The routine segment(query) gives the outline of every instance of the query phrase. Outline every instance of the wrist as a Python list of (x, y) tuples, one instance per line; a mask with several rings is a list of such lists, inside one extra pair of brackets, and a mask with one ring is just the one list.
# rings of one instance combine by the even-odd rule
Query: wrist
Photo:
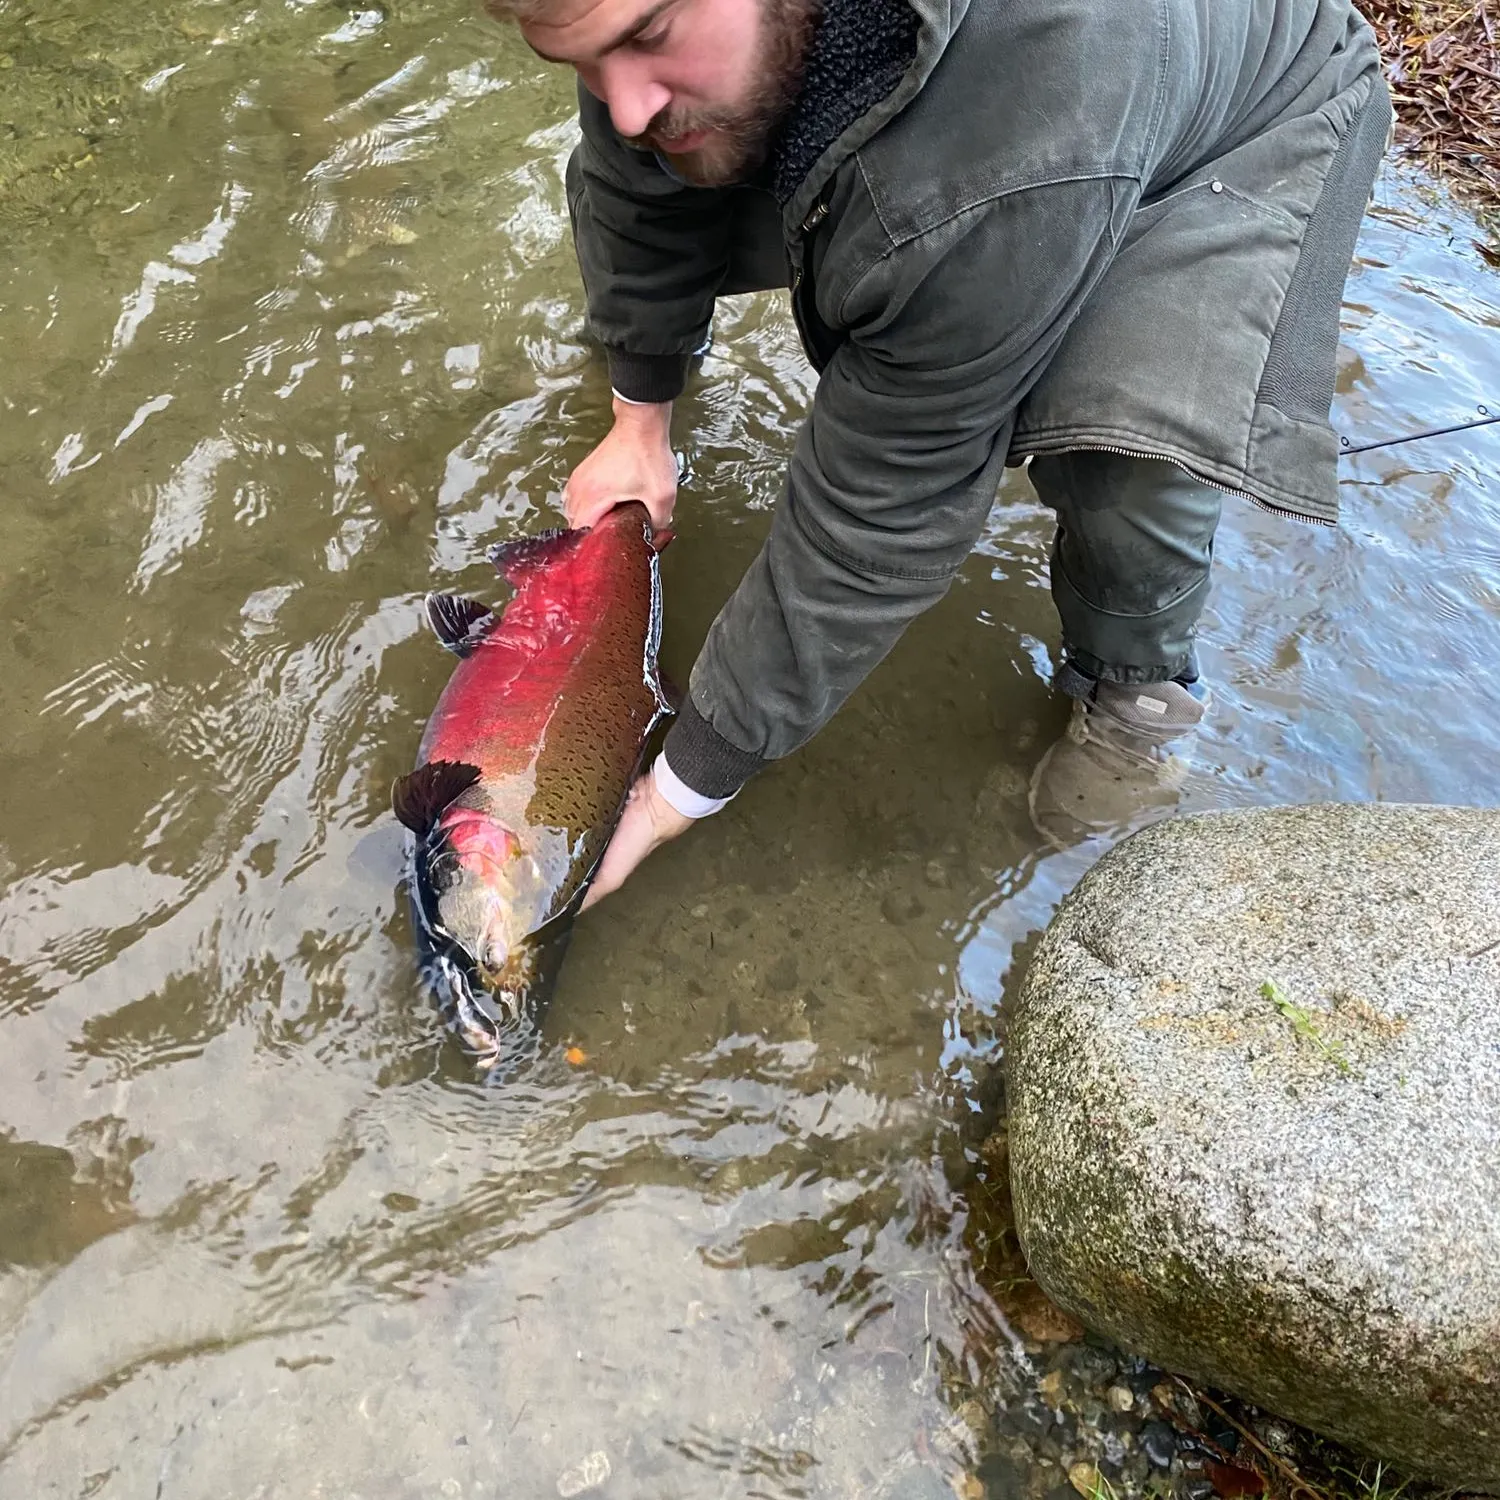
[(734, 795), (713, 799), (695, 791), (679, 778), (668, 763), (665, 752), (658, 754), (652, 769), (652, 779), (656, 793), (674, 812), (687, 819), (696, 820), (710, 815), (722, 809)]
[(616, 392), (612, 399), (613, 420), (615, 428), (638, 438), (659, 438), (663, 444), (669, 445), (672, 402), (648, 403), (635, 401), (621, 396)]

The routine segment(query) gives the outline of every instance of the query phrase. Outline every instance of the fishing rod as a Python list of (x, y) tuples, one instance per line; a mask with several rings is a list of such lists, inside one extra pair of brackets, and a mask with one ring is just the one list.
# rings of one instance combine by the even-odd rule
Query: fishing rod
[(1391, 447), (1424, 439), (1471, 430), (1500, 422), (1500, 413), (1492, 413), (1488, 406), (1480, 405), (1477, 409), (1480, 414), (1478, 418), (1459, 424), (1423, 430), (1402, 437), (1355, 445), (1351, 444), (1347, 437), (1340, 437), (1340, 456), (1362, 453)]

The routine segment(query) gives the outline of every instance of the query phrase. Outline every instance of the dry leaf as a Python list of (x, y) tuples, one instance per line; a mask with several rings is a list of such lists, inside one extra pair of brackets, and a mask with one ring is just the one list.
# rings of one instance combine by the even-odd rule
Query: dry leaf
[(1239, 1500), (1243, 1497), (1260, 1496), (1266, 1491), (1266, 1479), (1258, 1471), (1207, 1459), (1205, 1463), (1205, 1473), (1213, 1484), (1216, 1493), (1224, 1500)]

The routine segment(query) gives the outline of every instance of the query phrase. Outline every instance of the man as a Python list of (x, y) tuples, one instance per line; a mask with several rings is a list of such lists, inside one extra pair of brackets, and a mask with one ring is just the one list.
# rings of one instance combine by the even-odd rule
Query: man
[(1336, 519), (1335, 444), (1329, 425), (1342, 289), (1392, 118), (1373, 34), (1347, 0), (718, 0), (496, 0), (539, 54), (578, 70), (582, 141), (568, 167), (568, 196), (592, 333), (607, 350), (614, 393), (614, 428), (568, 480), (569, 522), (586, 526), (617, 501), (638, 496), (664, 524), (676, 498), (669, 418), (720, 294), (785, 285), (819, 383), (766, 544), (710, 631), (662, 754), (637, 786), (590, 896), (608, 894), (650, 850), (724, 804), (757, 769), (803, 745), (890, 649), (908, 622), (940, 598), (979, 534), (1005, 464), (1021, 462), (1058, 519), (1051, 578), (1064, 649), (1055, 687), (1077, 700), (1068, 737), (1044, 760), (1033, 788), (1033, 816), (1060, 843), (1114, 819), (1095, 805), (1202, 718), (1206, 696), (1193, 651), (1224, 494), (1314, 521)]

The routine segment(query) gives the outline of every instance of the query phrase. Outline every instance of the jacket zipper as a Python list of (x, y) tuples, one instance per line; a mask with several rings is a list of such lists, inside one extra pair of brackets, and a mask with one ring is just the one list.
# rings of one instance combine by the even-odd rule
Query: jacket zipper
[(822, 352), (815, 341), (810, 338), (808, 326), (799, 303), (799, 294), (805, 279), (803, 265), (808, 248), (807, 240), (829, 213), (829, 205), (820, 201), (813, 207), (800, 226), (802, 239), (797, 248), (796, 258), (792, 262), (790, 284), (792, 311), (801, 341), (808, 352), (817, 356), (814, 360), (814, 365), (821, 369)]
[[(809, 213), (800, 226), (804, 237), (811, 234), (828, 215), (829, 211), (828, 204), (819, 202)], [(796, 292), (802, 284), (803, 272), (799, 257), (799, 261), (793, 264), (790, 285), (790, 290)], [(801, 254), (805, 255), (807, 245), (803, 244), (799, 249)]]
[(1211, 488), (1249, 501), (1260, 509), (1281, 518), (1332, 528), (1335, 522), (1313, 515), (1276, 505), (1242, 489), (1226, 485), (1196, 471), (1179, 459), (1172, 456), (1109, 445), (1088, 443), (1063, 451), (1098, 451), (1126, 457), (1145, 458), (1172, 464), (1197, 481)]

